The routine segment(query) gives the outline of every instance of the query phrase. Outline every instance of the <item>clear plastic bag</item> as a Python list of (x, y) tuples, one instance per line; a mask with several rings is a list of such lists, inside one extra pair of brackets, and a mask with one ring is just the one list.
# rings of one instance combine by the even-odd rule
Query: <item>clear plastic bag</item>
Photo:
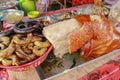
[(119, 8), (120, 4), (120, 0), (118, 2), (111, 7), (109, 17), (108, 17), (112, 22), (117, 23), (119, 22), (120, 24), (120, 6)]
[(120, 9), (119, 4), (120, 6), (120, 0), (118, 2), (111, 7), (109, 16), (107, 17), (112, 21), (114, 29), (116, 32), (116, 33), (120, 34)]
[(39, 12), (44, 13), (42, 12), (47, 12), (47, 8), (49, 7), (50, 0), (40, 0), (36, 1), (36, 8)]

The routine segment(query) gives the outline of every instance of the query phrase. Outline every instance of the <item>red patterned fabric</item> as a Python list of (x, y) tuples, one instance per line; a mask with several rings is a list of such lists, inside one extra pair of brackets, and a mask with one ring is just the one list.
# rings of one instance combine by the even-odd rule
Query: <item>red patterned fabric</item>
[(87, 4), (92, 3), (95, 1), (93, 0), (72, 0), (72, 5), (75, 6), (83, 4)]
[(98, 68), (90, 73), (89, 73), (81, 78), (77, 79), (80, 80), (120, 80), (120, 55), (117, 59), (116, 57), (116, 60), (112, 60), (108, 62), (102, 66)]
[(0, 72), (0, 80), (8, 80), (8, 74), (6, 70), (5, 69), (1, 69)]

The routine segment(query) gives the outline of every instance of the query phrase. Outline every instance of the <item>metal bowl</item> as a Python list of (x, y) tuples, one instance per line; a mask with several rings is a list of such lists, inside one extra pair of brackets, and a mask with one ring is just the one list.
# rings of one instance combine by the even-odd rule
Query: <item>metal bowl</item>
[(7, 11), (6, 9), (4, 20), (5, 21), (9, 23), (14, 23), (12, 24), (17, 23), (22, 20), (23, 16), (24, 16), (24, 12), (21, 10), (12, 9), (8, 9)]

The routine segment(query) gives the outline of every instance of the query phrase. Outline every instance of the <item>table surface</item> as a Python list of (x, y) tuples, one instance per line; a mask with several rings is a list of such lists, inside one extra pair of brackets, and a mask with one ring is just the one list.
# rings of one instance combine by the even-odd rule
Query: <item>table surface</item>
[(70, 69), (66, 71), (63, 73), (61, 73), (55, 76), (48, 78), (46, 79), (49, 80), (64, 80), (62, 79), (67, 80), (77, 80), (82, 77), (95, 70), (107, 62), (111, 60), (113, 60), (117, 59), (118, 56), (120, 56), (120, 49), (116, 49), (118, 50), (115, 50), (111, 52), (108, 54), (102, 56), (98, 58), (87, 62), (72, 69)]
[(41, 80), (39, 77), (39, 76), (35, 68), (31, 68), (30, 70), (21, 72), (17, 72), (8, 70), (7, 71), (9, 75), (9, 80)]
[[(98, 58), (98, 59), (90, 61), (82, 65), (79, 65), (79, 66), (67, 71), (68, 72), (61, 73), (55, 76), (48, 78), (46, 79), (49, 80), (64, 80), (62, 79), (69, 80), (76, 80), (81, 77), (82, 77), (92, 71), (101, 66), (107, 62), (111, 60), (117, 58), (115, 57), (120, 56), (120, 49), (116, 50), (108, 54)], [(31, 68), (29, 71), (17, 72), (12, 71), (8, 70), (7, 71), (9, 75), (9, 80), (41, 80), (45, 79), (45, 78), (44, 74), (42, 74), (40, 66), (36, 67), (38, 68)]]

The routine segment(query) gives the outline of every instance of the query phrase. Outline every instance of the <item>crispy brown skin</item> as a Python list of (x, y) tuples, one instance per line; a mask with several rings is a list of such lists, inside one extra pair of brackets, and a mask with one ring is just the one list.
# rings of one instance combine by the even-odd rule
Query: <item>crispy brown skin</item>
[(117, 32), (117, 31), (113, 26), (109, 20), (103, 16), (100, 15), (101, 22), (100, 20), (99, 22), (99, 19), (94, 20), (89, 22), (84, 23), (84, 24), (81, 28), (80, 30), (77, 30), (73, 32), (70, 34), (69, 34), (68, 38), (69, 48), (69, 52), (71, 53), (76, 51), (81, 48), (82, 51), (81, 56), (83, 56), (83, 57), (88, 59), (89, 57), (90, 59), (93, 58), (98, 57), (111, 51), (120, 47), (120, 32)]
[(91, 15), (79, 15), (75, 17), (75, 18), (81, 27), (84, 23), (89, 22), (91, 21), (90, 16)]
[[(82, 28), (73, 32), (72, 33), (68, 35), (69, 52), (71, 53), (74, 52), (84, 45), (85, 43), (91, 39), (93, 35), (92, 36), (93, 32), (93, 31), (90, 24), (88, 22), (90, 22), (91, 21), (90, 16), (91, 15), (78, 15), (80, 16), (76, 16), (75, 18), (79, 24), (81, 28), (82, 25)], [(84, 24), (87, 22), (88, 24)]]
[(79, 49), (89, 41), (93, 36), (93, 31), (91, 27), (91, 24), (84, 24), (81, 29), (75, 31), (68, 35), (69, 51), (71, 53), (77, 51)]
[[(82, 51), (85, 53), (81, 55), (86, 58), (90, 57), (94, 57), (92, 58), (97, 57), (98, 57), (106, 53), (106, 51), (112, 42), (113, 41), (112, 36), (112, 27), (111, 29), (107, 28), (106, 27), (108, 26), (103, 23), (105, 26), (101, 29), (100, 27), (96, 27), (100, 25), (99, 23), (95, 21), (93, 25), (92, 23), (93, 27), (92, 25), (94, 31), (94, 35), (92, 39), (86, 44), (82, 47)], [(110, 27), (109, 25), (108, 27)]]

